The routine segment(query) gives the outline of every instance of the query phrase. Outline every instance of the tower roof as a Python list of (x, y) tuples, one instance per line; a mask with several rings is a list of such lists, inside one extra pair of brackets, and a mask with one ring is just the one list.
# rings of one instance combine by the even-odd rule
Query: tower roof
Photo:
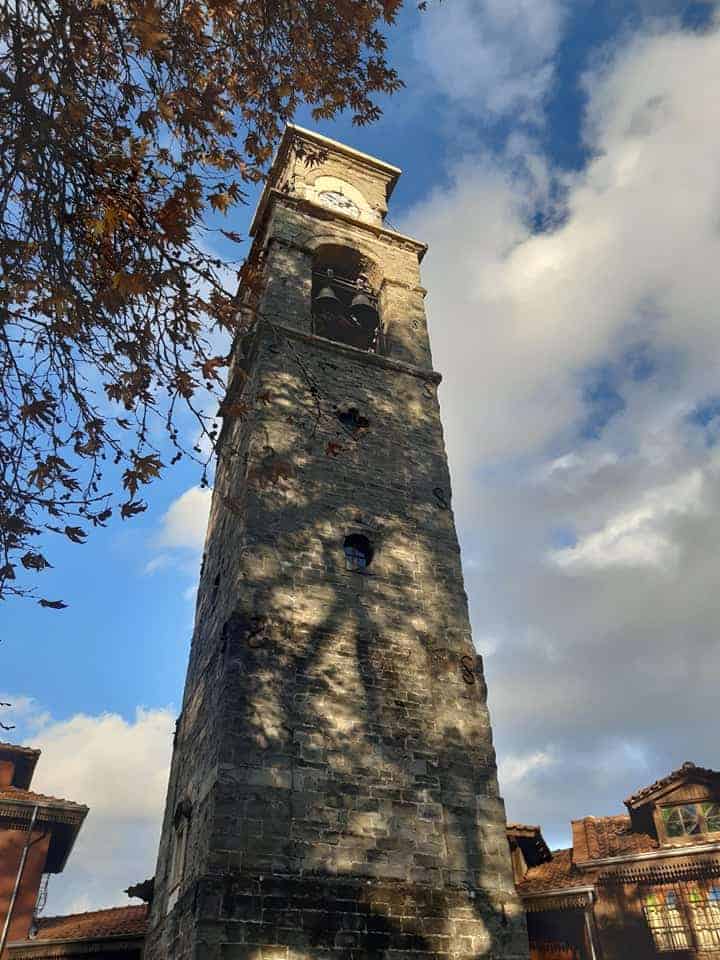
[(387, 192), (388, 199), (402, 173), (400, 168), (384, 161), (370, 154), (365, 153), (340, 142), (318, 133), (294, 124), (287, 124), (276, 153), (268, 178), (268, 186), (274, 185), (274, 179), (283, 167), (289, 151), (293, 144), (304, 141), (311, 147), (333, 153), (338, 153), (361, 164), (375, 169), (389, 177)]

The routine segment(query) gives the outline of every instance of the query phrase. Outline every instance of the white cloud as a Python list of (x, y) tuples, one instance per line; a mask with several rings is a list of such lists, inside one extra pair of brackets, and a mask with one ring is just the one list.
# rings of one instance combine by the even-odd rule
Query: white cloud
[[(464, 549), (473, 560), (465, 570), (478, 637), (493, 636), (495, 652), (486, 662), (499, 758), (505, 761), (506, 797), (511, 818), (543, 823), (558, 836), (572, 816), (619, 811), (623, 796), (688, 759), (718, 767), (714, 678), (720, 666), (720, 563), (720, 476), (716, 425), (691, 414), (720, 390), (720, 330), (716, 317), (720, 294), (720, 113), (720, 33), (691, 34), (669, 28), (635, 40), (585, 80), (589, 97), (586, 136), (591, 158), (583, 172), (554, 177), (567, 198), (555, 230), (537, 235), (528, 226), (528, 210), (547, 193), (552, 171), (528, 143), (522, 177), (517, 175), (519, 151), (498, 160), (470, 153), (455, 164), (451, 188), (437, 191), (405, 220), (402, 229), (431, 243), (424, 269), (436, 366), (445, 374), (441, 397)], [(518, 758), (561, 757), (559, 763), (523, 767)]]
[(162, 527), (156, 541), (159, 546), (173, 548), (187, 548), (198, 551), (202, 549), (204, 542), (212, 493), (212, 489), (196, 486), (188, 489), (174, 501), (161, 519)]
[(86, 804), (90, 809), (64, 873), (51, 877), (46, 915), (92, 909), (130, 902), (122, 891), (129, 885), (153, 875), (168, 776), (175, 716), (169, 709), (137, 709), (134, 720), (128, 721), (116, 714), (93, 716), (78, 714), (62, 721), (56, 721), (27, 697), (9, 696), (3, 698), (13, 703), (14, 741), (42, 749), (32, 786), (37, 791)]
[(500, 781), (504, 789), (511, 789), (528, 779), (530, 775), (540, 770), (551, 766), (558, 762), (556, 757), (550, 750), (539, 750), (532, 753), (515, 755), (509, 754), (499, 759), (498, 766), (498, 773)]
[(424, 16), (416, 40), (416, 56), (423, 66), (431, 72), (436, 87), (456, 102), (471, 109), (476, 114), (487, 113), (499, 115), (519, 110), (531, 118), (536, 113), (553, 80), (552, 58), (560, 41), (566, 13), (566, 3), (559, 0), (455, 0), (451, 3), (430, 7)]
[(697, 468), (671, 484), (644, 492), (638, 504), (609, 518), (602, 529), (589, 535), (572, 547), (551, 551), (549, 558), (559, 566), (569, 571), (615, 567), (654, 567), (667, 570), (676, 565), (679, 557), (679, 545), (672, 538), (667, 522), (673, 518), (700, 512), (703, 475)]

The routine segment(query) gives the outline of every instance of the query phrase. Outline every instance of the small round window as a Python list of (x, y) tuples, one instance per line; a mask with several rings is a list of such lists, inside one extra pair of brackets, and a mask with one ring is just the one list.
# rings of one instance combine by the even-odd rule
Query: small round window
[(360, 534), (351, 534), (345, 538), (344, 547), (346, 570), (363, 571), (367, 569), (372, 561), (374, 553), (373, 548), (368, 538)]

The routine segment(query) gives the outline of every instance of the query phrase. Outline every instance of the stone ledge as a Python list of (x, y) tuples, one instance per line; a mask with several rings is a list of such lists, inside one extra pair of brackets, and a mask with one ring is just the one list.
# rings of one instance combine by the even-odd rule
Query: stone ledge
[(407, 363), (354, 347), (272, 321), (266, 318), (261, 318), (258, 323), (258, 334), (262, 334), (262, 326), (272, 331), (277, 331), (289, 338), (312, 344), (327, 351), (344, 353), (363, 363), (397, 371), (437, 385), (442, 381), (442, 375), (435, 370), (421, 368)]

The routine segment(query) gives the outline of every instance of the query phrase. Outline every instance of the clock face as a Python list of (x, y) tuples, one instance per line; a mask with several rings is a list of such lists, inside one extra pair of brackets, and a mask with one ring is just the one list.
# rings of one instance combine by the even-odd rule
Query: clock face
[(337, 209), (353, 216), (358, 216), (360, 211), (354, 203), (341, 193), (336, 191), (325, 191), (318, 194), (318, 198), (320, 202), (329, 207)]

